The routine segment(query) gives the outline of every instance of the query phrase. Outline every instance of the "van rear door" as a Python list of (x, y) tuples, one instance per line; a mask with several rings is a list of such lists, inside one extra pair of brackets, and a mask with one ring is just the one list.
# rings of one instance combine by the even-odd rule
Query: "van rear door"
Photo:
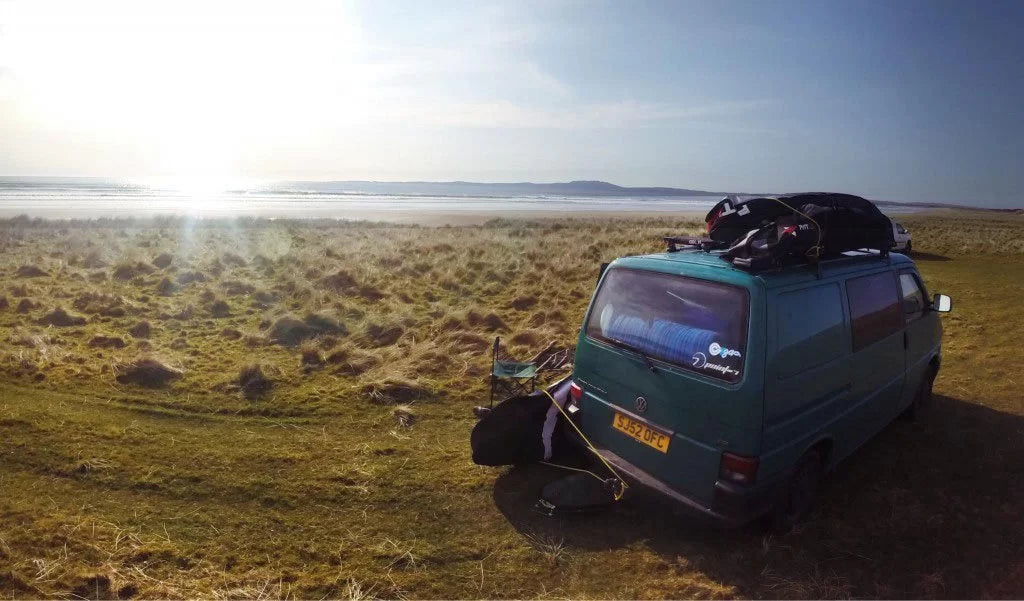
[(762, 402), (758, 380), (745, 377), (748, 366), (760, 367), (760, 359), (749, 360), (751, 290), (739, 285), (641, 269), (611, 267), (605, 275), (589, 311), (577, 349), (574, 377), (584, 390), (581, 415), (583, 429), (593, 441), (674, 488), (693, 497), (710, 503), (722, 449), (754, 456), (759, 439)]

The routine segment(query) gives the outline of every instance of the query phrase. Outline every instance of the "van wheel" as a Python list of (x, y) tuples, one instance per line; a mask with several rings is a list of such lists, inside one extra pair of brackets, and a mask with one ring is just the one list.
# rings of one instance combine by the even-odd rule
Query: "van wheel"
[(822, 459), (818, 451), (813, 449), (802, 455), (789, 482), (769, 516), (771, 529), (777, 533), (783, 534), (788, 532), (809, 513), (817, 497), (823, 470)]
[(900, 416), (911, 421), (917, 420), (925, 414), (931, 405), (933, 393), (933, 384), (936, 376), (936, 372), (933, 367), (927, 373), (923, 379), (913, 400)]
[(912, 250), (912, 245), (911, 241), (906, 242), (905, 250), (905, 254), (910, 254)]

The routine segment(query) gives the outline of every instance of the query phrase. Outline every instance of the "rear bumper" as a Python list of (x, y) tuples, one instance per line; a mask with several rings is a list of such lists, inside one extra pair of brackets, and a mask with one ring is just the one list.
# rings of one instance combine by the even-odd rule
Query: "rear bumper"
[(728, 527), (739, 527), (748, 523), (769, 511), (777, 499), (780, 481), (762, 484), (750, 488), (719, 480), (714, 483), (714, 500), (711, 505), (693, 498), (670, 487), (648, 473), (606, 449), (597, 449), (601, 456), (613, 466), (617, 472), (633, 486), (637, 485), (656, 492), (677, 502), (690, 514), (717, 525)]

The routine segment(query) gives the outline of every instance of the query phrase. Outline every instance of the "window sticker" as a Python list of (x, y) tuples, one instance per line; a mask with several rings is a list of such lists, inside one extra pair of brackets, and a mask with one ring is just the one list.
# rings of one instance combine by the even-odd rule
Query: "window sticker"
[(727, 348), (722, 346), (716, 341), (709, 346), (709, 351), (712, 356), (718, 356), (722, 358), (733, 357), (742, 357), (741, 353), (737, 350)]
[(692, 359), (693, 361), (692, 366), (699, 369), (716, 372), (728, 376), (739, 376), (740, 371), (729, 366), (708, 362), (706, 354), (699, 352), (693, 355)]

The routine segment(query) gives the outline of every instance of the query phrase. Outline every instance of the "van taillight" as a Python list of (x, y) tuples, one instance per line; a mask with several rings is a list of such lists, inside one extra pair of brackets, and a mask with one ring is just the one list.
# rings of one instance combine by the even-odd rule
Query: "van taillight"
[(581, 387), (575, 382), (571, 382), (569, 390), (571, 398), (575, 401), (579, 401), (582, 397), (583, 392)]
[(755, 457), (747, 457), (723, 451), (720, 466), (720, 478), (735, 483), (747, 485), (752, 484), (755, 480), (757, 471), (759, 464), (759, 459)]

